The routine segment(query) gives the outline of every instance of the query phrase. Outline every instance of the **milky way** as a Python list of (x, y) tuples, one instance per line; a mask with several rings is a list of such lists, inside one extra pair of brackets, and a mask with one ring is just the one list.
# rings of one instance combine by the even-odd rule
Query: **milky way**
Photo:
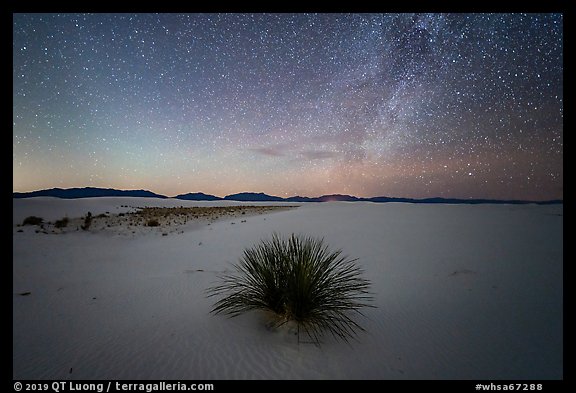
[(551, 199), (563, 198), (563, 20), (561, 14), (276, 14), (15, 14), (13, 20), (13, 190), (24, 191), (54, 187), (85, 187), (144, 188), (168, 195), (200, 191), (221, 196), (251, 190), (282, 196), (340, 193), (367, 196)]

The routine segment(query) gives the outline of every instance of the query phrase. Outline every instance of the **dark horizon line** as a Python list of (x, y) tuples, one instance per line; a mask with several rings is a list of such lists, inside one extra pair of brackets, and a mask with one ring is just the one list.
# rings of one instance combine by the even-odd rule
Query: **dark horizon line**
[(316, 197), (309, 197), (297, 195), (285, 198), (267, 194), (262, 192), (243, 192), (231, 194), (221, 197), (201, 192), (192, 192), (180, 194), (171, 197), (142, 189), (134, 190), (94, 187), (86, 187), (60, 188), (54, 188), (25, 192), (13, 192), (13, 198), (20, 199), (41, 196), (50, 196), (62, 199), (78, 199), (92, 197), (149, 197), (165, 199), (195, 200), (199, 201), (228, 200), (258, 202), (315, 202), (338, 201), (360, 202), (364, 201), (371, 202), (396, 202), (419, 203), (461, 203), (476, 204), (480, 203), (551, 204), (563, 203), (563, 199), (537, 200), (474, 198), (433, 197), (417, 198), (384, 196), (362, 197), (345, 194), (327, 194)]

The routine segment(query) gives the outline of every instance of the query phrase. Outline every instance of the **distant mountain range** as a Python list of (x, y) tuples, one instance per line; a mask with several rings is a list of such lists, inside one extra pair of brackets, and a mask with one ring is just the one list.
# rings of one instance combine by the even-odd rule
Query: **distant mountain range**
[(209, 201), (222, 200), (222, 198), (212, 195), (206, 194), (199, 192), (197, 193), (190, 193), (178, 195), (173, 198), (178, 199), (185, 200), (200, 201)]
[[(363, 198), (347, 195), (336, 194), (317, 197), (306, 197), (296, 196), (285, 198), (259, 193), (246, 192), (229, 195), (223, 198), (199, 192), (176, 195), (174, 199), (198, 201), (216, 201), (220, 200), (239, 201), (262, 202), (330, 202), (335, 201), (356, 202), (360, 201), (382, 203), (393, 202), (435, 204), (535, 204), (543, 205), (561, 204), (564, 200), (535, 201), (515, 200), (469, 199), (441, 198), (439, 197), (419, 199), (390, 197), (383, 196), (367, 198)], [(95, 197), (144, 197), (165, 199), (169, 197), (146, 190), (123, 190), (87, 187), (66, 189), (56, 188), (23, 193), (13, 192), (13, 198), (26, 198), (44, 196), (71, 199)]]
[(56, 197), (64, 199), (73, 199), (95, 197), (146, 197), (167, 199), (168, 197), (163, 195), (157, 194), (147, 190), (123, 190), (104, 188), (99, 188), (87, 187), (85, 188), (73, 188), (67, 189), (55, 188), (23, 193), (13, 193), (13, 198), (23, 198), (47, 196), (50, 197)]
[(281, 202), (286, 200), (280, 197), (275, 196), (271, 196), (263, 193), (255, 193), (247, 192), (245, 193), (240, 193), (229, 195), (224, 197), (224, 200), (243, 201), (256, 201), (261, 202), (265, 201), (270, 202)]

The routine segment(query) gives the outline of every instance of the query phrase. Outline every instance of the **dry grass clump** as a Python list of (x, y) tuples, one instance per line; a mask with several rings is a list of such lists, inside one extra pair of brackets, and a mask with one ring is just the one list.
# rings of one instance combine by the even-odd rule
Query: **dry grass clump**
[(56, 223), (54, 224), (55, 228), (63, 228), (68, 226), (69, 221), (68, 217), (65, 217), (63, 218), (54, 222)]
[(157, 219), (151, 219), (147, 221), (146, 226), (151, 227), (155, 227), (160, 226), (160, 224)]
[(24, 219), (22, 225), (41, 225), (43, 222), (43, 218), (35, 216), (29, 216)]

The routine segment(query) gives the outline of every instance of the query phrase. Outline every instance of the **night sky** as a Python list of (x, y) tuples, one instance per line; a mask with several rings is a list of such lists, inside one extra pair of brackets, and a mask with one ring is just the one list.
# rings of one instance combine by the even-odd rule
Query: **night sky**
[(220, 195), (250, 191), (282, 196), (314, 196), (337, 193), (365, 196), (545, 199), (563, 199), (563, 19), (561, 14), (58, 14), (13, 14), (13, 191), (90, 186), (149, 190), (170, 196), (194, 191)]

